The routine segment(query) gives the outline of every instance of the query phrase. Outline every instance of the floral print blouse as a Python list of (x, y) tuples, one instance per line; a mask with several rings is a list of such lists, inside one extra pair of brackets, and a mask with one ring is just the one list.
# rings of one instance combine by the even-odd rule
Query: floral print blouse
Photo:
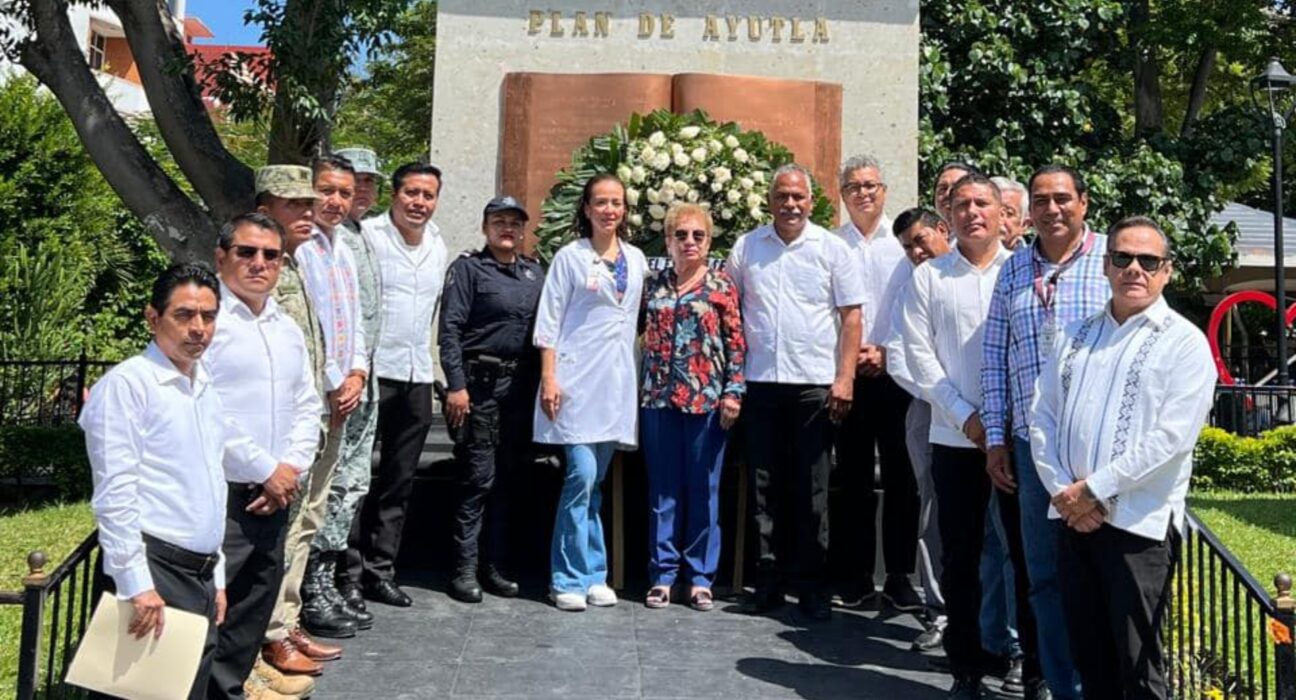
[(738, 291), (728, 274), (721, 270), (708, 269), (701, 283), (679, 295), (676, 291), (676, 274), (672, 267), (652, 275), (646, 282), (643, 295), (644, 331), (643, 384), (641, 406), (645, 408), (673, 408), (689, 414), (704, 414), (717, 410), (721, 398), (730, 397), (740, 400), (746, 389), (743, 371), (746, 348), (741, 319)]

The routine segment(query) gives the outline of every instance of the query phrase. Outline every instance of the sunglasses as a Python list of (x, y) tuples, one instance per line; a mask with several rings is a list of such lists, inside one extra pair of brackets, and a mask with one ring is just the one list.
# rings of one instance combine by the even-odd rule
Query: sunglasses
[(1119, 251), (1112, 251), (1107, 254), (1107, 259), (1116, 267), (1120, 269), (1127, 269), (1136, 259), (1141, 268), (1145, 271), (1151, 273), (1157, 272), (1170, 259), (1150, 254), (1135, 254)]
[(707, 235), (704, 230), (690, 230), (678, 229), (673, 232), (673, 236), (676, 241), (683, 242), (691, 239), (694, 243), (703, 243), (706, 239)]
[(232, 249), (234, 253), (238, 258), (246, 260), (253, 260), (259, 252), (267, 263), (276, 262), (282, 254), (282, 249), (260, 248), (255, 246), (243, 245), (233, 245)]

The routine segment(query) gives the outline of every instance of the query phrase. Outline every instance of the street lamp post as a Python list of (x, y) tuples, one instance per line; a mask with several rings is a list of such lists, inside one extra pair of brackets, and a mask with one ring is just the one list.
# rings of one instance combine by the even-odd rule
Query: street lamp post
[(1296, 84), (1296, 78), (1287, 72), (1277, 58), (1272, 58), (1262, 74), (1252, 79), (1250, 84), (1253, 101), (1269, 122), (1272, 128), (1273, 164), (1275, 298), (1277, 302), (1276, 317), (1276, 332), (1278, 359), (1277, 386), (1289, 385), (1287, 334), (1285, 319), (1286, 311), (1284, 243), (1283, 226), (1283, 196), (1282, 173), (1283, 133), (1296, 105), (1296, 100), (1287, 99), (1284, 105), (1284, 97)]

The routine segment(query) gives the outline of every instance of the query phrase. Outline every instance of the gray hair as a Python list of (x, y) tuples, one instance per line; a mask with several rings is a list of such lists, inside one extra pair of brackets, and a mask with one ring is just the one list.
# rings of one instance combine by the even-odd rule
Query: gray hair
[(864, 154), (849, 157), (842, 165), (839, 175), (839, 186), (843, 188), (848, 184), (848, 179), (850, 175), (857, 170), (872, 168), (878, 172), (879, 179), (885, 182), (885, 178), (881, 167), (877, 159), (870, 155)]
[(1027, 204), (1029, 200), (1029, 195), (1025, 185), (1009, 177), (995, 176), (990, 179), (1000, 189), (1001, 195), (1010, 192), (1016, 192), (1022, 195), (1022, 199), (1023, 205), (1019, 214), (1022, 221), (1026, 220), (1027, 214)]
[(1171, 240), (1160, 225), (1156, 221), (1149, 217), (1141, 215), (1134, 215), (1123, 218), (1111, 225), (1107, 231), (1107, 243), (1108, 253), (1112, 250), (1117, 234), (1125, 230), (1135, 228), (1148, 228), (1155, 231), (1162, 241), (1165, 257), (1172, 257), (1173, 249)]
[(809, 190), (813, 192), (814, 183), (813, 177), (807, 168), (794, 162), (791, 162), (778, 167), (773, 173), (770, 179), (771, 189), (770, 189), (772, 195), (773, 191), (773, 185), (780, 176), (797, 173), (803, 176), (806, 180)]

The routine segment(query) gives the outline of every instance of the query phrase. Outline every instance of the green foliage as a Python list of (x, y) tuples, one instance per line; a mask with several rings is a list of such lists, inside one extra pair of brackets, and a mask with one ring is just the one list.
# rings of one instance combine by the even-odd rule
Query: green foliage
[[(1209, 225), (1209, 217), (1230, 198), (1255, 188), (1265, 176), (1264, 134), (1241, 102), (1239, 65), (1226, 54), (1213, 78), (1207, 110), (1186, 136), (1170, 131), (1137, 137), (1132, 134), (1132, 55), (1129, 4), (1113, 0), (1068, 0), (1046, 3), (1021, 3), (1008, 0), (970, 0), (958, 3), (924, 3), (922, 15), (920, 146), (922, 182), (933, 183), (936, 170), (947, 160), (966, 159), (993, 174), (1005, 174), (1024, 181), (1034, 168), (1055, 161), (1075, 166), (1088, 177), (1092, 186), (1090, 220), (1098, 229), (1128, 214), (1148, 214), (1161, 221), (1176, 243), (1176, 289), (1191, 293), (1230, 264), (1236, 232)], [(1244, 26), (1252, 39), (1265, 23), (1262, 12), (1229, 13), (1234, 0), (1218, 0), (1207, 13), (1173, 9), (1183, 2), (1154, 2), (1153, 23), (1146, 38), (1168, 67), (1162, 80), (1172, 108), (1183, 109), (1192, 62), (1221, 20)]]
[(116, 359), (136, 350), (147, 335), (139, 319), (147, 289), (165, 257), (137, 219), (128, 212), (91, 161), (60, 105), (29, 78), (13, 78), (0, 85), (0, 298), (0, 359), (72, 358), (83, 349), (99, 358)]
[(373, 58), (366, 66), (367, 76), (352, 79), (346, 88), (337, 115), (332, 141), (336, 147), (363, 146), (373, 149), (389, 171), (406, 162), (426, 159), (429, 151), (436, 41), (436, 22), (437, 6), (435, 0), (419, 0), (397, 17), (391, 29), (391, 41), (377, 49)]
[(0, 478), (16, 480), (20, 484), (36, 484), (51, 489), (57, 498), (66, 499), (88, 498), (92, 490), (91, 474), (82, 432), (78, 426), (72, 424), (56, 426), (0, 426)]
[(1285, 426), (1263, 433), (1257, 437), (1243, 437), (1211, 426), (1203, 429), (1195, 449), (1192, 485), (1194, 489), (1224, 489), (1246, 493), (1261, 492), (1280, 492), (1287, 493), (1296, 491), (1296, 426)]
[[(793, 160), (790, 150), (755, 131), (743, 131), (733, 122), (718, 124), (700, 110), (683, 115), (657, 109), (648, 115), (632, 114), (625, 125), (617, 124), (610, 133), (596, 136), (572, 155), (572, 167), (562, 170), (542, 207), (542, 219), (536, 230), (538, 255), (546, 261), (575, 236), (572, 225), (585, 183), (598, 173), (616, 173), (627, 186), (627, 207), (632, 241), (650, 255), (664, 255), (661, 219), (673, 199), (695, 201), (711, 211), (715, 224), (711, 254), (724, 256), (740, 234), (767, 222), (767, 194), (773, 170)], [(816, 182), (811, 219), (821, 225), (831, 225), (833, 207)], [(690, 155), (696, 149), (704, 160)]]

